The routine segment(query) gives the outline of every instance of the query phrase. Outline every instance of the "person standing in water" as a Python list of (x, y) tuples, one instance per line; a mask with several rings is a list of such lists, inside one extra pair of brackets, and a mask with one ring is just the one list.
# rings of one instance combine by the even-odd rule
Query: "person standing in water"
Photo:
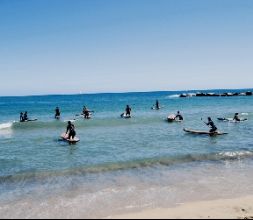
[(55, 112), (55, 119), (60, 119), (60, 115), (61, 115), (59, 107), (56, 107)]
[(20, 114), (20, 122), (23, 122), (24, 120), (24, 115), (22, 111)]
[(155, 105), (157, 110), (161, 109), (160, 108), (160, 105), (158, 100), (156, 100), (156, 105)]
[(68, 120), (68, 123), (66, 131), (66, 135), (65, 136), (69, 135), (68, 136), (68, 139), (71, 140), (73, 140), (75, 138), (76, 134), (74, 123), (73, 125), (70, 120), (69, 122)]
[(208, 117), (208, 122), (207, 123), (205, 122), (206, 125), (211, 127), (210, 131), (208, 132), (213, 133), (217, 132), (218, 129), (217, 128), (211, 118), (212, 117)]
[(126, 112), (126, 117), (131, 117), (131, 112), (132, 110), (129, 105), (127, 105), (125, 110)]
[(85, 106), (83, 107), (83, 111), (82, 115), (83, 115), (85, 119), (90, 119), (90, 112), (93, 112), (91, 111)]

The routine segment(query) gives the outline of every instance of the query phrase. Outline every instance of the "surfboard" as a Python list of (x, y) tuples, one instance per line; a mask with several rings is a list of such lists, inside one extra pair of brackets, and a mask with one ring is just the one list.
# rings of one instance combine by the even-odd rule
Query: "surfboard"
[(74, 144), (80, 141), (80, 139), (76, 137), (73, 139), (68, 139), (68, 137), (64, 134), (61, 135), (61, 140), (67, 142), (71, 144)]
[(185, 129), (185, 127), (183, 130), (188, 133), (199, 135), (208, 135), (212, 136), (219, 135), (224, 135), (229, 133), (222, 132), (216, 131), (218, 132), (212, 133), (208, 131), (201, 131), (189, 129)]
[(27, 119), (29, 120), (21, 121), (20, 122), (20, 123), (31, 122), (37, 121), (39, 119)]
[(121, 118), (128, 119), (132, 118), (130, 117), (132, 116), (128, 116), (124, 113), (122, 113), (121, 116)]
[(220, 121), (227, 122), (239, 123), (237, 122), (244, 122), (248, 120), (249, 119), (243, 118), (239, 120), (241, 121), (236, 121), (232, 118), (216, 118)]
[(173, 115), (169, 115), (167, 118), (167, 121), (170, 122), (181, 122), (184, 120), (180, 120), (176, 119), (176, 115), (175, 114), (171, 114)]

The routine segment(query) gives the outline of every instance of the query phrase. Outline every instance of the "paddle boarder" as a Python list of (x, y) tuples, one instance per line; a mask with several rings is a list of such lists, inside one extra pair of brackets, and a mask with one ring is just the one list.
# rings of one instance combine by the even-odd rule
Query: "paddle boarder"
[(217, 128), (211, 118), (212, 117), (208, 117), (208, 122), (206, 122), (208, 123), (204, 122), (207, 126), (211, 127), (210, 131), (208, 132), (213, 133), (217, 132), (218, 129)]
[(68, 123), (66, 131), (66, 137), (68, 134), (68, 139), (71, 140), (73, 140), (75, 138), (76, 134), (74, 123), (73, 125), (70, 120), (69, 122), (68, 120)]
[(181, 115), (180, 111), (178, 111), (175, 118), (176, 120), (177, 118), (181, 121), (183, 121), (184, 120), (182, 114)]
[(242, 120), (239, 118), (239, 113), (235, 113), (233, 120), (239, 122)]
[(131, 112), (132, 110), (129, 105), (127, 105), (125, 110), (126, 112), (126, 117), (131, 117)]

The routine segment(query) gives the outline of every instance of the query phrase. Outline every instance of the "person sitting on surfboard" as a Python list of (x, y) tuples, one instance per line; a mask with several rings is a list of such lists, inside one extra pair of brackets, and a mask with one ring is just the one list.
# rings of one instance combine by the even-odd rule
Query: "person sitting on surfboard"
[(131, 117), (131, 109), (129, 105), (127, 105), (125, 110), (126, 112), (126, 117)]
[(237, 121), (241, 121), (239, 117), (239, 113), (235, 113), (233, 120), (239, 122)]
[(23, 116), (23, 121), (27, 121), (28, 119), (28, 113), (26, 111)]
[(20, 114), (20, 122), (23, 122), (24, 120), (24, 115), (22, 111)]
[(183, 121), (183, 117), (180, 112), (181, 111), (178, 111), (176, 116), (175, 119), (177, 119), (177, 118), (181, 121)]
[(208, 117), (208, 123), (205, 122), (206, 125), (211, 127), (210, 131), (208, 132), (213, 133), (214, 133), (218, 130), (211, 118), (212, 117)]
[(55, 119), (59, 119), (60, 117), (60, 113), (61, 115), (59, 107), (56, 107), (55, 112)]
[(67, 125), (66, 135), (68, 135), (68, 139), (73, 140), (75, 138), (76, 134), (74, 123), (73, 125), (70, 120), (69, 122), (68, 120), (68, 127)]

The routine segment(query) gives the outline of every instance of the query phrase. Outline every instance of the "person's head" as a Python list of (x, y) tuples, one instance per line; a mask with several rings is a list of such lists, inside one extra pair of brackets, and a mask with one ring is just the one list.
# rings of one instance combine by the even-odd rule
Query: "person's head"
[(240, 115), (238, 114), (240, 113), (235, 113), (236, 116)]
[(71, 125), (71, 121), (68, 121), (68, 125)]
[(177, 111), (177, 114), (180, 114), (180, 111)]
[(22, 114), (23, 114), (23, 112), (19, 113)]
[(211, 117), (208, 117), (208, 121), (212, 121)]
[(24, 113), (27, 114), (27, 111)]

